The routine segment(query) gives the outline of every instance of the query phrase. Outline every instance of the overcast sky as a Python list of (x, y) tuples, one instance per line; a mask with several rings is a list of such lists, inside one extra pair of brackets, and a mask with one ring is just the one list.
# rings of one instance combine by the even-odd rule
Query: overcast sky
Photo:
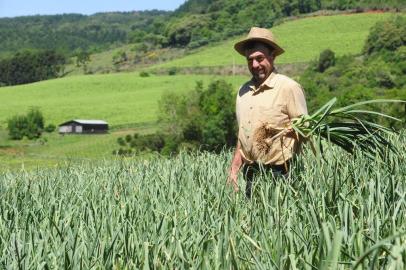
[(98, 12), (115, 11), (123, 11), (146, 10), (154, 9), (165, 10), (173, 10), (175, 9), (185, 2), (185, 0), (0, 0), (0, 17), (10, 17), (41, 14), (40, 15), (60, 14), (65, 13), (78, 13), (90, 15)]

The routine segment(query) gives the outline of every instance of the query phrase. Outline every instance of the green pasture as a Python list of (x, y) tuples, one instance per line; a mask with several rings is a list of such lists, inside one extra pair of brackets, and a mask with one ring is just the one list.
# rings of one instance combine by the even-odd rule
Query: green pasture
[[(116, 142), (118, 137), (134, 132), (143, 133), (160, 128), (153, 124), (157, 120), (158, 101), (163, 93), (169, 91), (183, 93), (194, 88), (196, 81), (202, 80), (206, 85), (214, 79), (225, 79), (236, 88), (247, 78), (241, 77), (227, 77), (196, 75), (159, 76), (141, 77), (136, 73), (119, 73), (121, 74), (76, 76), (18, 86), (0, 88), (0, 99), (3, 103), (0, 107), (0, 171), (6, 168), (17, 168), (23, 166), (31, 168), (38, 166), (53, 166), (67, 160), (74, 159), (84, 160), (89, 159), (112, 158), (111, 152), (119, 146)], [(25, 114), (30, 107), (37, 107), (43, 112), (46, 124), (52, 123), (56, 125), (72, 119), (99, 119), (106, 120), (112, 129), (111, 133), (103, 135), (84, 135), (62, 136), (55, 132), (51, 135), (44, 133), (45, 140), (31, 141), (27, 140), (19, 141), (9, 140), (7, 134), (7, 119), (16, 114)]]
[(270, 173), (259, 175), (254, 185), (253, 199), (247, 200), (244, 195), (245, 182), (239, 178), (240, 193), (235, 194), (225, 183), (232, 153), (226, 152), (219, 155), (207, 153), (195, 154), (184, 153), (169, 159), (158, 157), (143, 161), (130, 159), (102, 160), (95, 162), (67, 162), (54, 168), (29, 171), (23, 169), (13, 172), (0, 172), (0, 254), (0, 265), (5, 269), (261, 269), (356, 269), (383, 269), (404, 270), (406, 265), (406, 208), (405, 135), (390, 138), (399, 150), (400, 156), (389, 154), (385, 161), (379, 158), (369, 159), (358, 152), (355, 158), (336, 148), (326, 148), (323, 154), (326, 160), (315, 158), (309, 150), (293, 166), (290, 176), (285, 179), (275, 178)]
[(136, 73), (121, 73), (117, 74), (75, 76), (18, 86), (0, 88), (0, 99), (2, 103), (0, 107), (0, 126), (5, 127), (7, 120), (14, 115), (24, 113), (31, 107), (38, 107), (43, 113), (47, 123), (59, 124), (72, 119), (99, 119), (107, 121), (111, 127), (134, 124), (149, 123), (155, 121), (157, 116), (158, 102), (163, 93), (168, 91), (183, 93), (195, 87), (196, 81), (202, 80), (206, 85), (213, 80), (224, 79), (231, 83), (236, 88), (247, 79), (241, 76), (227, 77), (199, 75), (155, 76), (141, 77)]
[[(329, 48), (335, 52), (338, 56), (349, 54), (356, 54), (360, 53), (362, 49), (370, 28), (377, 22), (388, 18), (394, 14), (390, 13), (363, 13), (359, 14), (340, 15), (312, 17), (289, 21), (274, 27), (271, 29), (286, 52), (276, 59), (276, 63), (292, 63), (305, 62), (316, 59), (322, 50)], [(187, 67), (202, 66), (229, 66), (245, 64), (245, 59), (233, 50), (233, 45), (245, 36), (231, 39), (215, 45), (204, 47), (199, 50), (184, 57), (158, 65), (153, 66), (152, 68)]]

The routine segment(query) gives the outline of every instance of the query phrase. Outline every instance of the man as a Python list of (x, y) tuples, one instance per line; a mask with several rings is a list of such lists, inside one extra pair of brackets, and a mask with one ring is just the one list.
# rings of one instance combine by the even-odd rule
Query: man
[(236, 112), (238, 124), (238, 142), (231, 166), (228, 180), (238, 192), (237, 178), (239, 170), (243, 166), (244, 177), (247, 182), (246, 189), (246, 196), (251, 197), (252, 182), (255, 175), (259, 170), (270, 170), (275, 174), (286, 175), (288, 171), (291, 160), (299, 149), (299, 137), (291, 130), (291, 123), (293, 119), (307, 113), (306, 103), (302, 87), (295, 81), (283, 75), (277, 73), (274, 67), (274, 58), (285, 52), (277, 43), (271, 31), (262, 28), (252, 27), (246, 39), (235, 44), (234, 49), (246, 58), (249, 70), (252, 75), (252, 79), (243, 85), (239, 90), (236, 102)]

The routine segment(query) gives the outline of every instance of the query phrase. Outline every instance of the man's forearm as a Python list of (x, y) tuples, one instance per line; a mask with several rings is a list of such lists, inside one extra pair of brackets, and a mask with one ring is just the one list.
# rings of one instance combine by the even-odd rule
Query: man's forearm
[(234, 153), (229, 173), (229, 178), (235, 183), (237, 183), (237, 178), (239, 170), (241, 167), (243, 162), (240, 150), (240, 146), (238, 142), (235, 152)]

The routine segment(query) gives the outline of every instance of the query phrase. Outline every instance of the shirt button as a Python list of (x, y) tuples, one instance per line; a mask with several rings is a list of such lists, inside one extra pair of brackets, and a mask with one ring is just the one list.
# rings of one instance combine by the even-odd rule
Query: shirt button
[(251, 109), (253, 109), (252, 105), (250, 108)]
[(247, 138), (248, 140), (250, 136), (247, 136)]
[(252, 123), (250, 122), (252, 121), (248, 121), (248, 124)]

